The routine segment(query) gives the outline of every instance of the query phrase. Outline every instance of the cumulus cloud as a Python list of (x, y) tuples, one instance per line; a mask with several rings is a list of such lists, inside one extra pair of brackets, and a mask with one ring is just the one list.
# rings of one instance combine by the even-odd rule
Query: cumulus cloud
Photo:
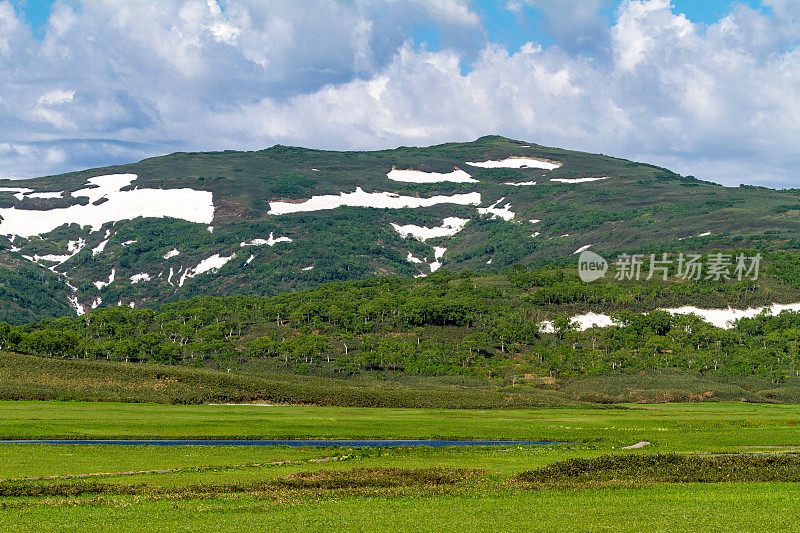
[[(522, 0), (543, 12), (556, 45), (543, 48), (534, 42), (512, 51), (487, 41), (481, 19), (466, 0), (373, 0), (293, 2), (274, 0), (166, 0), (156, 3), (140, 0), (96, 0), (79, 4), (56, 1), (42, 41), (37, 39), (7, 1), (0, 1), (0, 154), (0, 176), (31, 176), (138, 159), (155, 153), (201, 149), (257, 149), (277, 142), (329, 148), (364, 149), (468, 139), (495, 133), (551, 145), (595, 151), (662, 164), (687, 174), (735, 185), (742, 183), (798, 184), (796, 147), (800, 141), (800, 51), (797, 47), (800, 12), (793, 1), (769, 0), (772, 13), (737, 5), (714, 25), (697, 25), (673, 9), (668, 0), (623, 0), (610, 23), (600, 15), (603, 0), (574, 1), (567, 10), (564, 1)], [(445, 48), (429, 52), (409, 37), (418, 25), (435, 26)], [(466, 70), (464, 57), (475, 57)]]

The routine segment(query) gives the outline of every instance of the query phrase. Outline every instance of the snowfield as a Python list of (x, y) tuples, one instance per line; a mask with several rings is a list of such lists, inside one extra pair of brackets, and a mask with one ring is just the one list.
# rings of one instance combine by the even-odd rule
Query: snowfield
[(434, 256), (435, 260), (430, 265), (431, 273), (435, 272), (440, 268), (442, 264), (439, 260), (443, 257), (448, 248), (442, 247), (434, 247)]
[(577, 249), (573, 254), (579, 254), (584, 251), (588, 250), (592, 245), (593, 244), (587, 244), (589, 245), (585, 245)]
[(338, 195), (326, 195), (314, 196), (309, 199), (299, 203), (289, 202), (270, 202), (270, 209), (267, 214), (279, 215), (302, 212), (309, 212), (333, 209), (344, 206), (356, 207), (397, 209), (427, 207), (440, 204), (452, 203), (462, 205), (479, 205), (481, 201), (481, 194), (477, 192), (457, 194), (450, 196), (440, 195), (429, 198), (420, 198), (409, 196), (401, 196), (395, 193), (383, 192), (367, 193), (357, 186), (356, 191), (349, 193), (342, 192)]
[(271, 247), (278, 243), (283, 242), (292, 242), (293, 240), (288, 237), (282, 237), (274, 238), (273, 232), (271, 232), (268, 239), (262, 239), (260, 238), (254, 239), (248, 242), (241, 242), (239, 247), (254, 246), (258, 246), (267, 245)]
[[(770, 306), (766, 306), (741, 310), (732, 308), (724, 309), (703, 309), (692, 306), (686, 306), (678, 308), (664, 308), (659, 310), (675, 315), (685, 315), (694, 314), (704, 321), (716, 327), (723, 329), (730, 329), (734, 327), (736, 321), (743, 318), (754, 318), (767, 309), (774, 317), (784, 311), (800, 312), (800, 303), (784, 304), (774, 303)], [(579, 331), (583, 331), (595, 326), (600, 327), (607, 327), (621, 324), (613, 319), (608, 315), (589, 312), (585, 314), (573, 316), (571, 320)], [(552, 322), (543, 320), (540, 324), (540, 330), (546, 333), (554, 331)]]
[(64, 191), (60, 192), (47, 192), (31, 193), (26, 195), (27, 198), (46, 199), (57, 199), (63, 197)]
[(0, 192), (11, 192), (15, 198), (20, 201), (24, 199), (25, 195), (34, 191), (32, 189), (22, 188), (0, 187)]
[(478, 212), (483, 215), (490, 215), (492, 219), (501, 218), (507, 221), (510, 221), (514, 219), (515, 213), (510, 210), (511, 204), (507, 203), (501, 208), (497, 207), (505, 198), (504, 196), (493, 204), (486, 208), (477, 208)]
[(602, 180), (610, 179), (609, 175), (604, 177), (597, 177), (575, 178), (551, 178), (550, 181), (571, 184), (599, 181)]
[(547, 170), (552, 170), (561, 167), (562, 163), (558, 162), (554, 162), (528, 157), (511, 157), (503, 160), (492, 160), (481, 162), (467, 162), (468, 165), (484, 168), (512, 168), (516, 169), (525, 168), (535, 168)]
[(94, 285), (98, 288), (96, 289), (101, 290), (107, 286), (114, 282), (116, 274), (116, 269), (112, 269), (107, 282), (99, 281), (94, 282)]
[(428, 239), (455, 235), (463, 229), (470, 220), (456, 217), (448, 217), (443, 220), (443, 225), (431, 228), (427, 227), (412, 225), (400, 225), (392, 223), (393, 228), (405, 239), (409, 235), (418, 240), (423, 242)]
[(770, 306), (767, 306), (742, 310), (730, 308), (726, 309), (702, 309), (691, 306), (686, 306), (678, 308), (666, 309), (661, 309), (672, 314), (695, 314), (703, 320), (717, 327), (724, 329), (731, 329), (736, 321), (742, 318), (752, 318), (758, 315), (765, 310), (769, 310), (772, 315), (777, 315), (784, 311), (800, 312), (800, 303), (786, 304), (780, 304), (774, 303)]
[(443, 182), (466, 183), (478, 183), (478, 180), (473, 179), (469, 174), (462, 170), (457, 169), (449, 173), (442, 173), (428, 172), (413, 170), (398, 170), (393, 168), (386, 176), (391, 180), (400, 182), (415, 183), (436, 183)]
[(234, 258), (236, 254), (234, 254), (228, 257), (221, 256), (220, 254), (216, 254), (203, 260), (194, 268), (189, 268), (185, 270), (178, 284), (181, 288), (186, 281), (186, 280), (207, 272), (218, 270)]
[[(62, 264), (80, 252), (86, 245), (86, 241), (80, 237), (77, 241), (69, 241), (67, 245), (68, 253), (69, 254), (61, 255), (50, 254), (41, 256), (37, 254), (33, 256), (32, 261), (37, 263), (40, 261), (53, 262), (58, 264)], [(53, 268), (49, 269), (53, 271)]]
[(578, 330), (583, 331), (591, 328), (592, 327), (607, 327), (619, 324), (607, 315), (590, 312), (585, 314), (573, 316), (571, 320), (576, 326)]
[(528, 181), (524, 182), (503, 182), (504, 185), (515, 186), (533, 186), (537, 184), (537, 182), (535, 181)]
[[(30, 237), (47, 233), (65, 224), (76, 224), (82, 227), (89, 226), (93, 232), (100, 230), (105, 223), (134, 219), (138, 217), (153, 218), (171, 217), (198, 223), (210, 223), (214, 214), (212, 192), (189, 189), (140, 189), (125, 191), (120, 190), (138, 177), (134, 174), (118, 174), (93, 177), (87, 181), (92, 186), (73, 192), (72, 196), (89, 198), (89, 205), (75, 205), (65, 208), (58, 208), (44, 211), (19, 209), (15, 207), (0, 209), (0, 235)], [(106, 199), (102, 203), (94, 204), (101, 199)]]
[(111, 234), (111, 230), (107, 230), (103, 241), (99, 245), (92, 249), (93, 257), (103, 252), (109, 241)]
[(423, 262), (422, 260), (416, 257), (410, 252), (409, 251), (406, 260), (409, 262), (417, 264), (422, 264)]

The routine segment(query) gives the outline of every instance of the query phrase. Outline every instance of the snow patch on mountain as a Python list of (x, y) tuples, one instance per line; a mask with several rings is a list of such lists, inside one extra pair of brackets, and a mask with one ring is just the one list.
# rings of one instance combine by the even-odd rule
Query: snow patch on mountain
[(423, 262), (422, 260), (416, 257), (410, 252), (408, 252), (406, 259), (409, 262), (417, 264), (422, 264)]
[(194, 268), (187, 268), (184, 272), (178, 284), (180, 288), (183, 286), (187, 279), (193, 278), (204, 273), (218, 270), (221, 268), (234, 258), (236, 254), (226, 257), (222, 256), (219, 254), (214, 254), (214, 255), (203, 260)]
[(400, 182), (415, 183), (437, 183), (442, 182), (465, 183), (478, 183), (478, 180), (473, 179), (469, 174), (462, 170), (457, 169), (449, 173), (445, 173), (427, 172), (415, 170), (398, 170), (393, 168), (386, 176), (391, 180)]
[[(136, 174), (118, 174), (92, 177), (88, 181), (90, 187), (73, 192), (72, 197), (85, 197), (89, 199), (89, 205), (78, 205), (47, 210), (32, 210), (13, 208), (0, 208), (0, 235), (30, 237), (47, 233), (65, 224), (76, 224), (82, 227), (89, 226), (92, 231), (98, 231), (105, 223), (134, 219), (138, 217), (151, 218), (171, 217), (198, 223), (210, 223), (214, 214), (212, 192), (189, 189), (140, 189), (125, 191), (120, 190), (137, 178)], [(105, 201), (96, 204), (101, 199)]]
[(550, 181), (563, 183), (570, 184), (575, 184), (589, 182), (599, 181), (609, 179), (611, 178), (608, 175), (603, 177), (596, 177), (574, 178), (551, 178)]
[(773, 303), (772, 305), (746, 309), (742, 310), (730, 308), (726, 309), (702, 309), (692, 306), (685, 306), (678, 308), (667, 308), (662, 310), (672, 314), (679, 314), (683, 315), (692, 314), (696, 315), (706, 322), (723, 329), (731, 329), (736, 321), (742, 318), (752, 318), (767, 310), (773, 315), (778, 315), (783, 311), (800, 312), (800, 303), (784, 304)]
[(479, 213), (485, 215), (490, 215), (492, 219), (501, 218), (507, 221), (511, 221), (516, 214), (510, 210), (511, 204), (507, 203), (501, 208), (497, 207), (505, 198), (504, 196), (493, 204), (486, 208), (477, 208)]
[(355, 207), (399, 209), (404, 208), (417, 208), (449, 203), (463, 205), (480, 205), (482, 195), (478, 192), (450, 195), (439, 195), (428, 198), (421, 198), (410, 196), (401, 196), (395, 193), (385, 192), (376, 192), (368, 193), (359, 187), (352, 193), (341, 192), (337, 195), (319, 195), (298, 203), (292, 202), (270, 202), (270, 209), (267, 214), (280, 215), (302, 212), (309, 212), (334, 209), (345, 206)]
[(430, 263), (431, 274), (435, 272), (443, 265), (439, 260), (443, 258), (444, 255), (448, 248), (442, 247), (434, 247), (434, 258), (435, 258), (434, 262)]
[(0, 193), (4, 192), (8, 192), (15, 193), (12, 195), (19, 200), (23, 200), (26, 194), (34, 191), (28, 188), (18, 188), (4, 187), (0, 187)]
[(589, 249), (592, 245), (593, 244), (587, 244), (589, 245), (585, 245), (577, 249), (573, 254), (578, 254)]
[[(722, 329), (732, 329), (737, 321), (744, 318), (753, 318), (765, 311), (774, 316), (779, 315), (782, 311), (800, 312), (800, 303), (782, 304), (775, 303), (771, 305), (745, 309), (736, 309), (732, 308), (722, 309), (704, 309), (693, 306), (685, 306), (677, 308), (663, 308), (659, 310), (675, 315), (695, 315), (705, 322)], [(583, 331), (595, 326), (600, 327), (618, 326), (623, 325), (608, 315), (590, 312), (585, 314), (571, 317), (572, 322), (578, 331)], [(542, 321), (539, 328), (545, 333), (554, 331), (552, 321)]]
[(103, 252), (109, 241), (111, 234), (111, 230), (107, 230), (103, 241), (99, 245), (92, 249), (93, 257)]
[(258, 246), (267, 245), (271, 247), (278, 243), (282, 242), (286, 242), (288, 243), (293, 241), (293, 239), (284, 236), (275, 238), (272, 231), (271, 231), (268, 239), (262, 239), (260, 238), (254, 239), (248, 242), (241, 242), (239, 247), (254, 246)]
[(468, 165), (485, 168), (512, 168), (516, 169), (525, 168), (537, 168), (547, 170), (552, 170), (561, 167), (563, 163), (549, 161), (527, 157), (511, 157), (501, 160), (490, 160), (482, 162), (467, 162)]
[(101, 290), (107, 286), (114, 282), (116, 274), (116, 269), (114, 268), (111, 272), (109, 276), (109, 278), (107, 282), (99, 281), (94, 282), (94, 285), (98, 288), (96, 289)]
[(418, 240), (423, 242), (428, 239), (451, 236), (456, 234), (462, 230), (470, 220), (456, 217), (448, 217), (443, 220), (442, 226), (430, 227), (419, 226), (410, 224), (406, 225), (391, 224), (394, 229), (405, 239), (409, 235)]

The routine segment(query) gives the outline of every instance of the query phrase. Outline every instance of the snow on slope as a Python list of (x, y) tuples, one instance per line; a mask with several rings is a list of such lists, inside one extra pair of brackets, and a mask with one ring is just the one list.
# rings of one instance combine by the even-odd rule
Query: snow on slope
[(597, 177), (575, 178), (551, 178), (550, 181), (571, 184), (590, 182), (605, 180), (611, 178), (608, 176), (603, 177)]
[(463, 229), (470, 220), (456, 217), (448, 217), (443, 220), (443, 225), (431, 228), (427, 227), (412, 225), (400, 225), (392, 223), (393, 228), (405, 239), (409, 234), (413, 237), (423, 242), (428, 239), (455, 235)]
[(111, 230), (107, 230), (103, 241), (99, 245), (92, 249), (93, 256), (97, 255), (103, 252), (109, 241), (111, 234)]
[(13, 194), (19, 201), (23, 200), (26, 194), (34, 191), (31, 189), (23, 188), (0, 187), (0, 192), (10, 192), (15, 194)]
[(430, 265), (431, 273), (436, 272), (440, 268), (442, 264), (439, 260), (443, 257), (448, 248), (442, 247), (434, 247), (434, 256), (435, 260)]
[(301, 212), (309, 212), (334, 209), (342, 206), (397, 209), (404, 208), (417, 208), (449, 203), (464, 205), (480, 205), (482, 195), (478, 192), (450, 195), (452, 196), (439, 195), (428, 198), (419, 198), (411, 196), (401, 196), (395, 193), (383, 192), (368, 193), (357, 187), (355, 192), (349, 193), (342, 192), (338, 195), (326, 195), (314, 196), (309, 199), (299, 203), (289, 202), (270, 202), (270, 209), (267, 214), (280, 215)]
[(479, 213), (485, 215), (491, 215), (492, 220), (493, 219), (498, 217), (510, 222), (516, 214), (510, 210), (511, 204), (507, 203), (501, 208), (497, 207), (505, 198), (504, 196), (493, 204), (486, 208), (477, 208)]
[(188, 268), (183, 274), (178, 284), (181, 288), (186, 280), (201, 274), (222, 268), (226, 264), (235, 257), (236, 253), (228, 257), (221, 256), (220, 254), (216, 254), (203, 260), (194, 268)]
[(422, 260), (416, 257), (410, 252), (409, 251), (406, 260), (409, 262), (417, 264), (422, 264), (423, 262)]
[(467, 162), (468, 165), (485, 168), (537, 168), (547, 170), (552, 170), (561, 167), (563, 163), (547, 161), (528, 157), (510, 157), (503, 160), (492, 160), (481, 162)]
[(63, 197), (64, 191), (60, 192), (47, 192), (30, 193), (24, 196), (28, 198), (45, 199), (55, 199)]
[(592, 245), (593, 244), (587, 244), (589, 245), (585, 245), (577, 249), (573, 254), (578, 254), (589, 249)]
[(69, 241), (67, 246), (68, 254), (64, 255), (60, 255), (50, 254), (41, 256), (37, 254), (33, 256), (32, 261), (37, 262), (42, 261), (53, 262), (58, 264), (62, 264), (77, 254), (85, 247), (86, 243), (84, 239), (80, 238), (76, 241)]
[(112, 269), (107, 282), (99, 281), (94, 282), (94, 285), (98, 288), (96, 289), (100, 290), (114, 282), (116, 274), (116, 269)]
[[(214, 211), (212, 192), (189, 189), (139, 189), (127, 191), (119, 190), (131, 183), (136, 178), (136, 174), (119, 174), (92, 177), (88, 181), (92, 186), (73, 192), (73, 197), (85, 197), (89, 199), (89, 205), (79, 205), (42, 211), (12, 208), (0, 208), (0, 235), (30, 237), (47, 233), (65, 224), (77, 224), (82, 227), (89, 226), (92, 231), (98, 231), (105, 223), (144, 217), (160, 218), (171, 217), (199, 223), (209, 223), (213, 219)], [(97, 205), (93, 204), (101, 199), (107, 200)]]
[(390, 180), (402, 182), (415, 183), (436, 183), (443, 182), (466, 183), (478, 183), (478, 180), (473, 179), (469, 174), (462, 170), (457, 169), (449, 173), (443, 173), (427, 172), (415, 170), (398, 170), (393, 168), (387, 175)]
[(695, 314), (703, 320), (717, 327), (724, 329), (729, 329), (734, 326), (734, 322), (742, 318), (752, 318), (758, 315), (765, 310), (769, 310), (772, 315), (777, 315), (784, 311), (800, 312), (800, 303), (786, 304), (780, 304), (774, 303), (770, 306), (766, 306), (741, 310), (731, 308), (725, 309), (702, 309), (692, 306), (686, 306), (678, 308), (661, 309), (672, 314)]
[[(800, 303), (784, 304), (773, 303), (772, 305), (746, 309), (742, 310), (730, 308), (724, 309), (703, 309), (692, 306), (685, 306), (678, 308), (664, 308), (659, 310), (675, 315), (685, 315), (694, 314), (704, 321), (716, 327), (723, 329), (730, 329), (734, 327), (736, 321), (743, 318), (754, 318), (767, 309), (774, 317), (784, 311), (800, 312)], [(620, 324), (608, 315), (589, 312), (585, 314), (573, 316), (571, 320), (579, 331), (584, 331), (594, 326), (601, 327), (607, 327)], [(552, 322), (544, 321), (540, 323), (542, 332), (554, 332)]]
[(283, 237), (274, 238), (273, 232), (270, 232), (269, 239), (262, 239), (260, 238), (254, 239), (248, 242), (241, 242), (239, 247), (252, 246), (258, 246), (267, 245), (271, 247), (278, 243), (283, 242), (290, 242), (294, 241), (291, 238), (283, 236)]

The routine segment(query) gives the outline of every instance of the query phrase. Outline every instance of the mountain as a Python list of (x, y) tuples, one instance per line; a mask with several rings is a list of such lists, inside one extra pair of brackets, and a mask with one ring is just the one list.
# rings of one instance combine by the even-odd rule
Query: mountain
[(178, 153), (127, 164), (20, 181), (0, 181), (0, 321), (19, 323), (84, 312), (92, 307), (121, 306), (151, 307), (196, 296), (267, 295), (313, 287), (328, 282), (395, 276), (424, 276), (440, 268), (451, 270), (499, 271), (518, 263), (564, 260), (581, 248), (604, 252), (752, 247), (767, 250), (800, 249), (800, 199), (798, 191), (745, 186), (731, 189), (651, 165), (491, 136), (473, 142), (366, 152), (334, 152), (282, 146), (251, 152)]

